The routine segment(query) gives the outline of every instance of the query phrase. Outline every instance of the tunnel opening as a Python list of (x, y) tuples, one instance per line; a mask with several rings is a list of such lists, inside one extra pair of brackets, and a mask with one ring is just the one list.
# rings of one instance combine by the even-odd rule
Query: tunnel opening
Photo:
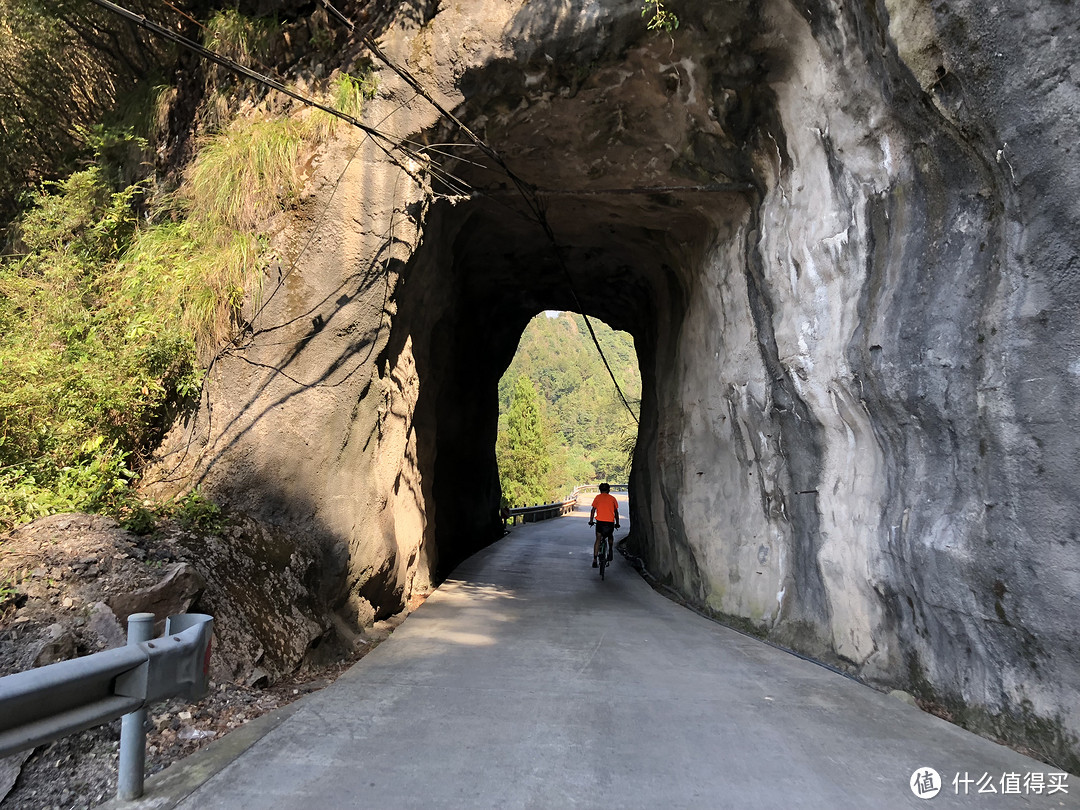
[(627, 484), (636, 437), (641, 395), (640, 374), (633, 338), (627, 333), (615, 330), (602, 321), (573, 312), (549, 310), (532, 318), (520, 337), (514, 357), (499, 381), (500, 422), (496, 447), (503, 506), (512, 507), (560, 501), (568, 497), (576, 486), (604, 482)]
[[(673, 367), (684, 315), (701, 263), (716, 259), (712, 252), (717, 241), (740, 241), (745, 235), (738, 223), (745, 222), (748, 207), (740, 195), (690, 194), (562, 195), (546, 200), (546, 215), (556, 239), (555, 245), (515, 200), (488, 196), (467, 202), (436, 202), (427, 213), (423, 241), (409, 262), (394, 296), (398, 307), (387, 352), (390, 365), (409, 340), (420, 382), (414, 422), (428, 514), (424, 540), (438, 580), (446, 576), (461, 560), (502, 536), (500, 483), (496, 453), (499, 379), (511, 363), (522, 333), (535, 314), (548, 310), (584, 312), (633, 337), (643, 392), (630, 487), (650, 484), (659, 424), (657, 382)], [(645, 520), (636, 543), (648, 546)]]
[[(498, 432), (498, 383), (530, 318), (545, 310), (584, 312), (633, 337), (642, 383), (640, 418), (630, 482), (634, 515), (633, 552), (674, 576), (671, 585), (698, 596), (702, 591), (700, 573), (680, 522), (679, 449), (665, 445), (662, 465), (656, 452), (678, 429), (688, 365), (698, 361), (685, 355), (687, 313), (695, 312), (694, 330), (713, 329), (709, 342), (725, 353), (722, 323), (708, 323), (716, 280), (747, 275), (765, 174), (787, 159), (783, 127), (778, 124), (764, 59), (754, 55), (751, 6), (734, 9), (703, 7), (693, 37), (725, 32), (727, 44), (696, 63), (672, 62), (669, 42), (642, 37), (637, 19), (620, 16), (608, 43), (580, 39), (569, 29), (544, 34), (542, 47), (528, 32), (533, 22), (527, 10), (508, 22), (510, 34), (522, 35), (516, 52), (467, 66), (456, 82), (462, 97), (453, 114), (499, 154), (488, 153), (445, 117), (417, 136), (431, 159), (427, 180), (432, 197), (420, 216), (423, 234), (398, 287), (390, 356), (410, 336), (420, 385), (414, 416), (427, 520), (424, 539), (438, 580), (469, 554), (501, 536), (499, 474), (494, 450)], [(660, 549), (650, 542), (653, 528), (665, 536)]]

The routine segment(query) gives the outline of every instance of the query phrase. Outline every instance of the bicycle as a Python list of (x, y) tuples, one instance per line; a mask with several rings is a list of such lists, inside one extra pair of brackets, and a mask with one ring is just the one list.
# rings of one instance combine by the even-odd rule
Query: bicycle
[[(614, 526), (609, 526), (607, 530), (601, 530), (600, 537), (598, 561), (599, 563), (599, 572), (601, 580), (605, 580), (605, 571), (613, 549), (613, 540)], [(591, 520), (589, 526), (594, 526)]]

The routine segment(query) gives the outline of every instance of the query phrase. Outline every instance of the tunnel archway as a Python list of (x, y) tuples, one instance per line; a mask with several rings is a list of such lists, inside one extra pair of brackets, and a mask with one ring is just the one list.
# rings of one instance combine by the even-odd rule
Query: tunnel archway
[[(672, 199), (646, 201), (643, 211), (622, 202), (608, 206), (589, 195), (588, 201), (560, 200), (550, 206), (547, 214), (559, 241), (561, 260), (540, 225), (523, 214), (521, 201), (483, 200), (476, 204), (438, 205), (429, 212), (427, 237), (406, 268), (398, 295), (398, 315), (388, 352), (402, 346), (406, 334), (416, 340), (416, 326), (430, 322), (432, 306), (441, 310), (430, 332), (431, 355), (417, 358), (417, 375), (439, 382), (420, 386), (416, 420), (434, 435), (433, 496), (438, 513), (434, 531), (441, 571), (448, 571), (463, 558), (500, 535), (498, 474), (493, 451), (498, 418), (497, 385), (513, 356), (525, 325), (537, 312), (547, 309), (581, 310), (634, 336), (645, 393), (652, 383), (645, 370), (654, 368), (659, 344), (672, 338), (665, 331), (684, 302), (690, 270), (679, 266), (704, 248), (714, 228), (698, 213), (672, 215)], [(656, 397), (643, 393), (642, 424), (655, 423)], [(639, 441), (643, 456), (650, 451)]]
[[(709, 295), (701, 268), (710, 266), (711, 283), (733, 276), (736, 295), (753, 257), (757, 212), (764, 191), (760, 175), (786, 159), (783, 128), (777, 124), (775, 98), (759, 62), (745, 57), (753, 29), (743, 27), (748, 9), (697, 9), (708, 36), (728, 36), (730, 45), (697, 64), (671, 61), (666, 42), (637, 40), (621, 18), (612, 37), (623, 49), (596, 51), (590, 43), (566, 62), (557, 55), (565, 48), (579, 51), (584, 43), (563, 31), (527, 56), (490, 60), (465, 70), (458, 81), (464, 98), (454, 113), (500, 150), (497, 161), (475, 149), (449, 121), (440, 121), (423, 134), (440, 169), (432, 172), (431, 188), (438, 198), (424, 213), (424, 238), (413, 254), (394, 298), (398, 307), (389, 357), (411, 337), (413, 349), (429, 340), (432, 348), (417, 355), (417, 375), (438, 374), (438, 385), (420, 385), (415, 424), (432, 438), (432, 542), (443, 574), (463, 555), (497, 537), (497, 472), (492, 451), (497, 423), (495, 386), (529, 317), (543, 309), (570, 309), (596, 317), (634, 336), (644, 386), (633, 483), (654, 494), (636, 499), (639, 550), (674, 584), (703, 598), (705, 587), (679, 523), (678, 496), (659, 478), (656, 448), (663, 432), (660, 414), (674, 404), (680, 349), (687, 312)], [(426, 337), (412, 332), (437, 307), (439, 325)], [(525, 12), (507, 30), (525, 35), (534, 23)], [(664, 541), (652, 544), (651, 523), (663, 529)], [(767, 304), (753, 316), (767, 322)]]
[(545, 310), (534, 315), (522, 333), (512, 360), (499, 381), (499, 425), (496, 449), (504, 507), (513, 508), (563, 500), (579, 486), (604, 482), (626, 486), (636, 443), (641, 394), (641, 379), (636, 348), (631, 334), (615, 329), (602, 320), (568, 310)]
[[(253, 326), (250, 342), (215, 365), (207, 407), (169, 449), (212, 492), (322, 543), (326, 597), (350, 622), (385, 615), (491, 537), (497, 502), (495, 385), (529, 316), (545, 308), (582, 310), (634, 335), (645, 389), (632, 493), (641, 555), (651, 572), (699, 608), (877, 682), (939, 697), (1008, 737), (1036, 736), (1067, 759), (1080, 726), (1074, 609), (1063, 608), (1076, 580), (1076, 504), (1050, 480), (1075, 480), (1076, 413), (1075, 233), (1070, 206), (1028, 177), (1076, 177), (1075, 163), (1017, 124), (1057, 133), (1070, 114), (1033, 114), (1021, 51), (978, 56), (982, 33), (928, 19), (890, 20), (897, 4), (686, 2), (684, 24), (672, 37), (647, 38), (633, 4), (537, 4), (490, 6), (477, 18), (468, 4), (444, 4), (427, 24), (386, 46), (538, 191), (579, 299), (574, 301), (546, 233), (527, 217), (507, 179), (444, 144), (467, 145), (434, 108), (409, 106), (417, 91), (389, 70), (370, 115), (399, 123), (402, 137), (424, 142), (465, 185), (451, 188), (430, 166), (388, 159), (379, 147), (343, 138), (320, 158), (311, 202), (297, 218), (298, 244), (325, 208), (332, 232), (320, 235)], [(1045, 370), (1050, 389), (1031, 387), (1032, 369)], [(986, 89), (967, 93), (953, 68)], [(991, 28), (1006, 18), (971, 14)], [(1032, 146), (1023, 155), (1007, 131)]]

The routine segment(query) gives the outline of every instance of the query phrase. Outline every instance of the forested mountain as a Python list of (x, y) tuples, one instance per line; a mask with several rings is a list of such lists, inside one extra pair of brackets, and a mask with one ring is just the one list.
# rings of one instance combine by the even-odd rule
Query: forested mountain
[[(624, 483), (629, 472), (629, 457), (636, 435), (636, 423), (623, 405), (580, 314), (565, 312), (554, 318), (542, 313), (532, 320), (523, 332), (516, 355), (500, 382), (500, 428), (498, 454), (505, 498), (513, 504), (513, 496), (526, 492), (530, 503), (564, 496), (576, 484), (605, 480)], [(530, 487), (515, 477), (521, 468), (520, 451), (513, 443), (522, 441), (520, 427), (509, 423), (512, 409), (521, 413), (528, 395), (518, 383), (522, 377), (531, 382), (539, 401), (540, 423), (547, 460), (545, 478)], [(631, 407), (637, 412), (641, 393), (641, 381), (633, 339), (627, 333), (615, 331), (599, 320), (591, 319), (598, 339)]]

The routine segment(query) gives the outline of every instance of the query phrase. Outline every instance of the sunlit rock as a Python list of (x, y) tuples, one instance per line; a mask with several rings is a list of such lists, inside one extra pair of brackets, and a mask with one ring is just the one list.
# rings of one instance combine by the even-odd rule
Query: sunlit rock
[[(1006, 14), (973, 2), (852, 4), (829, 0), (675, 4), (682, 23), (674, 35), (647, 33), (635, 2), (495, 3), (443, 4), (430, 21), (393, 27), (381, 40), (387, 53), (503, 158), (530, 195), (387, 66), (364, 120), (413, 146), (407, 155), (357, 133), (343, 134), (320, 155), (294, 221), (276, 238), (283, 260), (267, 278), (268, 299), (245, 339), (215, 364), (202, 411), (174, 431), (160, 464), (180, 487), (193, 485), (323, 544), (321, 586), (354, 625), (386, 617), (471, 551), (497, 538), (496, 383), (527, 320), (542, 309), (581, 309), (635, 335), (645, 391), (632, 484), (633, 549), (654, 575), (717, 616), (843, 667), (878, 685), (904, 688), (975, 728), (1028, 743), (1076, 771), (1080, 728), (1080, 551), (1077, 497), (1080, 262), (1076, 155), (1078, 20), (1068, 3), (1030, 0)], [(542, 209), (558, 248), (535, 218)]]

